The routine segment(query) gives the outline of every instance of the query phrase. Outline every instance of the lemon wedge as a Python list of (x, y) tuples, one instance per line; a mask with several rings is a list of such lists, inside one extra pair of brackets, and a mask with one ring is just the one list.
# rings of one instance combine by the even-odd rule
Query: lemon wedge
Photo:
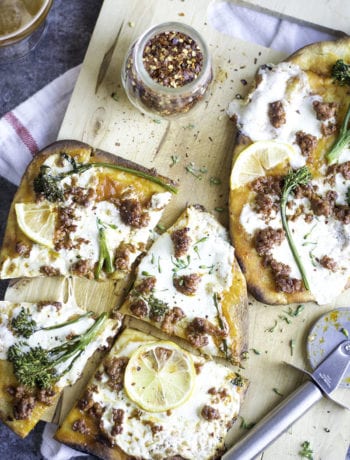
[(268, 170), (273, 168), (278, 165), (289, 162), (292, 157), (296, 155), (294, 148), (289, 144), (276, 141), (259, 141), (250, 145), (239, 154), (234, 163), (233, 166), (230, 183), (231, 190), (235, 189), (248, 183), (259, 177), (264, 176)]
[(46, 204), (26, 203), (18, 203), (14, 205), (18, 224), (23, 233), (31, 240), (35, 242), (51, 248), (54, 246), (53, 241), (55, 229), (56, 218), (56, 214), (54, 206)]
[(124, 381), (124, 387), (128, 397), (136, 403), (143, 409), (149, 412), (163, 412), (179, 406), (186, 402), (191, 395), (195, 383), (196, 373), (191, 355), (173, 343), (168, 341), (159, 341), (146, 344), (137, 349), (132, 355), (125, 370)]

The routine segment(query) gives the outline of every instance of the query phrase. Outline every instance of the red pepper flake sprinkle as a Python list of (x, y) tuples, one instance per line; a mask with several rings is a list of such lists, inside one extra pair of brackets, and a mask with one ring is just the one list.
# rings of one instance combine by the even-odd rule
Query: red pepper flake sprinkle
[(191, 82), (196, 79), (201, 71), (203, 63), (203, 54), (196, 41), (186, 34), (176, 31), (167, 31), (156, 35), (149, 40), (146, 44), (143, 53), (143, 62), (146, 70), (154, 81), (164, 86), (174, 88), (181, 87)]

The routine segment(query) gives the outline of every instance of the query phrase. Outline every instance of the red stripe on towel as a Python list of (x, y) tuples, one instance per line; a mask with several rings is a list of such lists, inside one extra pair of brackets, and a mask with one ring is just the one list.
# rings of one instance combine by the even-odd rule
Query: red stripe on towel
[(28, 130), (21, 122), (12, 112), (8, 112), (4, 117), (14, 130), (23, 143), (28, 149), (33, 156), (39, 151), (38, 145)]

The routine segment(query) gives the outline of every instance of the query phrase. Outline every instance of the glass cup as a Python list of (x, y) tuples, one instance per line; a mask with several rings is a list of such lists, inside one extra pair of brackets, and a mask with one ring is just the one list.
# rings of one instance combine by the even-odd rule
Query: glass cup
[(34, 48), (37, 44), (41, 37), (45, 27), (45, 20), (54, 0), (0, 0), (0, 63), (8, 62), (22, 57)]
[[(126, 55), (122, 69), (121, 80), (127, 95), (132, 104), (142, 112), (149, 115), (159, 115), (164, 118), (171, 118), (184, 115), (201, 101), (212, 79), (213, 73), (208, 47), (198, 32), (190, 26), (182, 23), (168, 22), (153, 27), (145, 32), (129, 49)], [(191, 58), (187, 61), (183, 54), (185, 47)], [(160, 69), (152, 70), (161, 60)], [(165, 54), (166, 60), (162, 61)], [(188, 61), (190, 66), (186, 66)]]

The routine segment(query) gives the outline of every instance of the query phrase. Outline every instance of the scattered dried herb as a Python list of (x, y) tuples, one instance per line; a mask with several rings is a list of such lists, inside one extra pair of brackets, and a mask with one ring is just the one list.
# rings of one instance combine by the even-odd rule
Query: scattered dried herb
[(295, 340), (293, 339), (291, 339), (289, 343), (291, 354), (292, 357), (294, 353), (295, 344)]
[(255, 425), (255, 423), (253, 422), (249, 422), (251, 423), (246, 422), (244, 418), (241, 415), (241, 421), (240, 428), (249, 430), (250, 429), (254, 427)]
[(303, 458), (306, 458), (310, 460), (313, 460), (313, 451), (310, 447), (310, 442), (308, 441), (304, 441), (301, 445), (302, 449), (299, 451), (299, 455)]
[(280, 392), (279, 391), (277, 388), (273, 388), (273, 390), (278, 396), (283, 397), (284, 395)]

